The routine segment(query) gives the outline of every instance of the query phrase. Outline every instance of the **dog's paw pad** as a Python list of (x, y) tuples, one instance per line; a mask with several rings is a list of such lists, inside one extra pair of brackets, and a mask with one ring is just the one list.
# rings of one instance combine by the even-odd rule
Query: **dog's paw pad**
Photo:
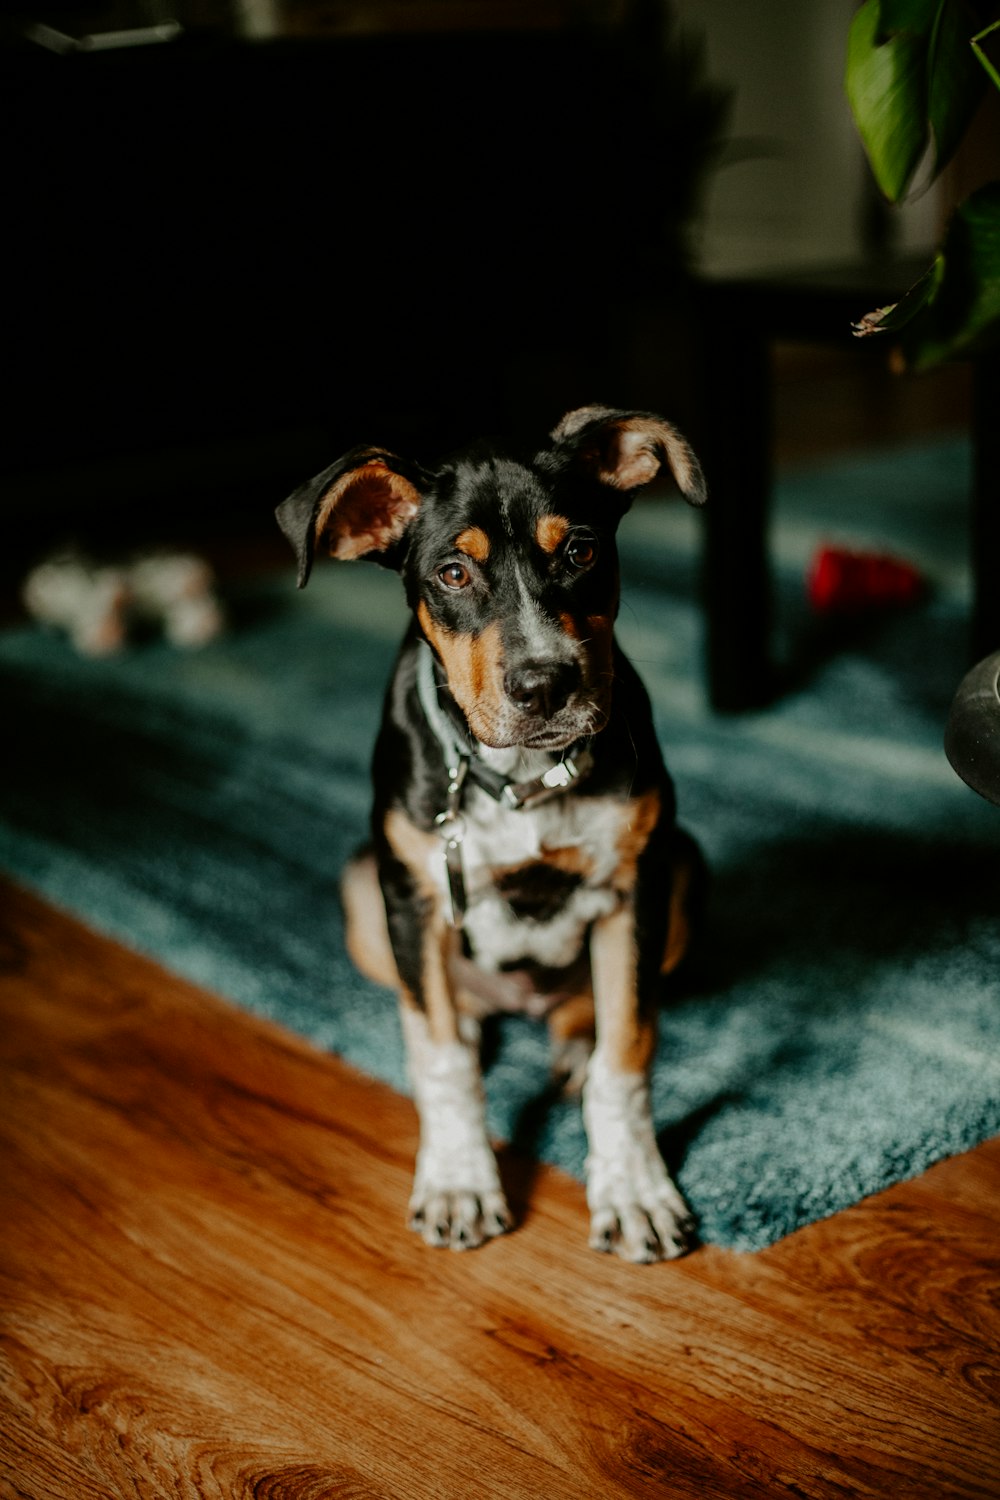
[(501, 1192), (479, 1194), (472, 1192), (446, 1191), (413, 1198), (410, 1205), (409, 1227), (419, 1233), (427, 1246), (460, 1250), (476, 1248), (489, 1239), (507, 1232), (513, 1227), (513, 1218)]
[(592, 1213), (589, 1245), (600, 1253), (613, 1253), (630, 1263), (645, 1264), (678, 1258), (690, 1248), (690, 1239), (695, 1223), (686, 1207), (679, 1213), (662, 1201), (648, 1205), (629, 1203), (598, 1208)]

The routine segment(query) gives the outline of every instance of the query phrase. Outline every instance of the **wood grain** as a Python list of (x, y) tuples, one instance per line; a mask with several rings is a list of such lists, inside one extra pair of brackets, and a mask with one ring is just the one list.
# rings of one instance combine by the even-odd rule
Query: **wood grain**
[(301, 1042), (188, 985), (12, 888), (3, 888), (0, 1000), (3, 1010), (0, 1494), (4, 1499), (324, 1500), (335, 1497), (552, 1497), (981, 1496), (1000, 1495), (1000, 1143), (990, 1143), (751, 1258), (703, 1248), (679, 1263), (632, 1268), (589, 1251), (582, 1188), (559, 1173), (505, 1157), (502, 1170), (522, 1223), (515, 1234), (468, 1254), (428, 1250), (403, 1227), (416, 1134), (411, 1103)]

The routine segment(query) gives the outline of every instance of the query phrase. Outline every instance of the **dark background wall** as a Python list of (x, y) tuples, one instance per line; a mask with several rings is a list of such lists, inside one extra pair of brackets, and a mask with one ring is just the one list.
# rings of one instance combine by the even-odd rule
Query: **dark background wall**
[(639, 28), (248, 41), (220, 30), (191, 32), (169, 45), (61, 55), (18, 38), (2, 51), (10, 246), (5, 344), (14, 378), (3, 459), (8, 558), (68, 530), (86, 540), (102, 530), (138, 540), (149, 523), (159, 537), (170, 519), (253, 520), (291, 485), (356, 441), (380, 441), (429, 457), (475, 431), (550, 423), (565, 405), (608, 397), (616, 383), (612, 308), (646, 283), (671, 285), (683, 260), (683, 233), (720, 117), (719, 98), (661, 45), (660, 20), (651, 11)]

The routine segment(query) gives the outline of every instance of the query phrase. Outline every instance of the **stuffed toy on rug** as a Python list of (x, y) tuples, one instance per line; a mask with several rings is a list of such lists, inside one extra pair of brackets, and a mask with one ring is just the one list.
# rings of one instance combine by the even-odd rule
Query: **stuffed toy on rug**
[(204, 560), (192, 554), (163, 552), (139, 556), (121, 565), (105, 565), (77, 552), (58, 555), (35, 567), (26, 579), (21, 593), (28, 613), (40, 623), (65, 630), (75, 648), (84, 655), (103, 656), (121, 651), (136, 633), (158, 627), (170, 643), (181, 648), (199, 648), (215, 638), (225, 627), (224, 611), (216, 595), (213, 572)]

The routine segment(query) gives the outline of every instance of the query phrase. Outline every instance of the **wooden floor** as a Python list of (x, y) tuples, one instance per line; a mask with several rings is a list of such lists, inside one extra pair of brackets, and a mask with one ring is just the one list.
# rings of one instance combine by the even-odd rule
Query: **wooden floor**
[(2, 1404), (0, 1408), (0, 1497), (305, 1500), (333, 1497), (515, 1497), (1000, 1496), (1000, 1143), (992, 1143), (751, 1258), (703, 1248), (675, 1264), (632, 1268), (588, 1251), (582, 1188), (553, 1170), (503, 1163), (521, 1223), (515, 1234), (468, 1254), (428, 1250), (402, 1226), (416, 1132), (410, 1103), (297, 1040), (174, 978), (16, 890), (1, 887), (0, 984), (3, 1005)]

